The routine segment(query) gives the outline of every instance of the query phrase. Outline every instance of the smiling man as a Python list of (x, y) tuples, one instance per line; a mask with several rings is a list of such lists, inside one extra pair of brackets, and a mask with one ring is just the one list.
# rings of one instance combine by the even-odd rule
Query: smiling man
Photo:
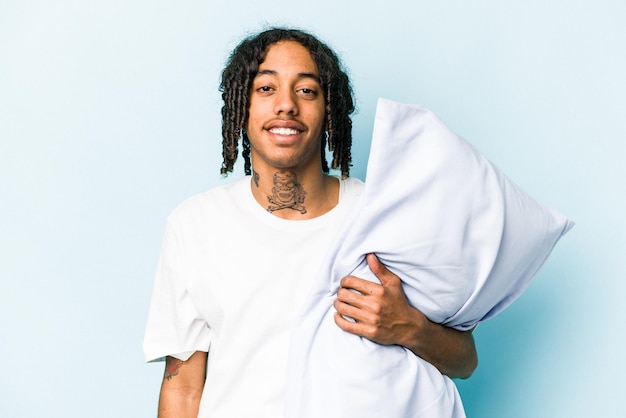
[[(281, 417), (283, 413), (288, 348), (291, 332), (328, 249), (363, 189), (363, 183), (349, 176), (353, 98), (348, 78), (334, 52), (314, 37), (299, 30), (271, 29), (244, 40), (233, 52), (222, 75), (224, 175), (232, 170), (241, 143), (246, 177), (184, 201), (168, 218), (144, 343), (146, 359), (167, 361), (159, 401), (159, 417)], [(372, 254), (367, 262), (382, 284), (377, 284), (350, 276), (344, 279), (335, 301), (337, 327), (384, 345), (401, 345), (451, 377), (468, 377), (477, 365), (473, 336), (435, 324), (407, 303), (399, 278), (387, 270)], [(332, 154), (331, 167), (341, 170), (341, 177), (331, 176), (326, 158), (326, 147)]]
[(249, 98), (247, 132), (256, 182), (252, 192), (258, 203), (277, 216), (286, 219), (311, 219), (326, 213), (337, 204), (340, 180), (323, 174), (320, 152), (320, 143), (325, 122), (325, 96), (321, 86), (317, 66), (307, 48), (295, 41), (282, 41), (270, 46), (253, 80)]

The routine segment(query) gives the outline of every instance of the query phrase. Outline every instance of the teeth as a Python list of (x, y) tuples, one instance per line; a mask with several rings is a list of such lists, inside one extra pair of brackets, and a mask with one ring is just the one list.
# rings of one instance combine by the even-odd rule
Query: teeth
[(278, 135), (295, 135), (299, 133), (299, 131), (295, 129), (291, 128), (273, 128), (269, 131), (271, 132)]

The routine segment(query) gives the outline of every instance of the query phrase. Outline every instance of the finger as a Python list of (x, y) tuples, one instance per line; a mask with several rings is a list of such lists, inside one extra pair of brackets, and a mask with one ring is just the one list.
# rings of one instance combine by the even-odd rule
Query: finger
[(364, 330), (369, 329), (369, 325), (358, 322), (337, 312), (334, 317), (335, 323), (342, 329), (349, 332), (363, 336)]
[(374, 292), (374, 294), (363, 295), (344, 288), (341, 288), (338, 292), (336, 301), (346, 304), (365, 312), (368, 314), (380, 315), (382, 311), (384, 302), (382, 298), (384, 295), (384, 288), (380, 285), (376, 285), (378, 288), (378, 292)]
[(337, 293), (337, 300), (344, 303), (354, 306), (358, 308), (363, 308), (363, 295), (354, 292), (345, 288), (340, 288)]
[(366, 260), (371, 271), (376, 275), (381, 274), (381, 273), (385, 267), (379, 260), (377, 256), (373, 253), (368, 253), (366, 256)]
[(348, 318), (359, 323), (373, 324), (376, 320), (375, 315), (368, 311), (337, 300), (335, 300), (334, 304), (333, 304), (338, 314)]
[(380, 281), (383, 286), (388, 286), (399, 285), (400, 281), (399, 277), (390, 271), (384, 264), (380, 262), (377, 256), (373, 253), (368, 253), (366, 258), (368, 265), (371, 270)]
[(355, 290), (365, 295), (374, 294), (379, 291), (380, 285), (364, 279), (354, 276), (346, 276), (341, 280), (340, 284), (343, 288)]
[(373, 327), (369, 325), (351, 321), (346, 319), (337, 312), (334, 317), (335, 322), (339, 327), (341, 329), (352, 334), (371, 339), (375, 334)]
[(355, 329), (358, 329), (357, 324), (357, 323), (347, 319), (339, 313), (337, 311), (334, 316), (334, 320), (335, 322), (342, 330), (353, 333)]

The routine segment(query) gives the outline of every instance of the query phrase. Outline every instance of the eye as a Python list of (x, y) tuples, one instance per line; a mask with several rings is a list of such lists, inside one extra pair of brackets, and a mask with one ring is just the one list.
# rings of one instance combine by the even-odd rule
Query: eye
[(267, 93), (272, 91), (272, 88), (269, 86), (262, 86), (258, 88), (257, 87), (257, 91), (263, 93)]
[(302, 88), (297, 91), (300, 93), (300, 94), (306, 97), (313, 98), (315, 98), (318, 94), (317, 90), (309, 88)]

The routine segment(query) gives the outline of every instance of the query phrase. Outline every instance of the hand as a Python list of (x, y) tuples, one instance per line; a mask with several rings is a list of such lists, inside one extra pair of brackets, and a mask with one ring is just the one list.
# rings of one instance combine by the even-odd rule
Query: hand
[[(339, 327), (345, 331), (361, 336), (383, 345), (398, 344), (409, 348), (415, 343), (411, 340), (420, 332), (416, 332), (428, 321), (424, 315), (409, 304), (402, 287), (401, 280), (383, 265), (374, 254), (368, 254), (366, 258), (369, 267), (382, 284), (375, 283), (353, 276), (348, 276), (342, 279), (334, 306), (337, 311), (335, 315), (335, 321)], [(353, 319), (354, 323), (343, 316)], [(358, 293), (351, 291), (355, 289)]]
[[(401, 280), (381, 263), (374, 254), (368, 254), (366, 259), (369, 267), (382, 284), (377, 284), (352, 276), (343, 277), (334, 305), (337, 311), (334, 319), (338, 326), (345, 331), (361, 336), (383, 345), (401, 345), (435, 366), (441, 373), (453, 378), (468, 378), (476, 368), (478, 360), (475, 344), (471, 331), (459, 331), (432, 322), (422, 313), (409, 304), (402, 287)], [(354, 323), (343, 316), (353, 319)], [(358, 294), (349, 289), (356, 290)]]

